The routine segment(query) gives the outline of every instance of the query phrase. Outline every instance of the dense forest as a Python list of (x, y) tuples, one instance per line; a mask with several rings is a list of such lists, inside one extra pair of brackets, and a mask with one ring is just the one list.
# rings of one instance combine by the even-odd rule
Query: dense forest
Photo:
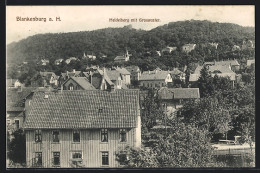
[[(102, 66), (125, 65), (138, 65), (143, 70), (152, 70), (158, 67), (165, 70), (177, 67), (191, 66), (195, 63), (201, 63), (208, 61), (226, 59), (233, 59), (244, 60), (254, 57), (254, 50), (231, 51), (233, 46), (237, 45), (241, 47), (243, 40), (250, 40), (255, 41), (255, 27), (243, 27), (235, 24), (193, 20), (187, 21), (172, 22), (148, 31), (134, 29), (130, 26), (126, 26), (122, 28), (108, 28), (91, 31), (64, 33), (57, 33), (39, 34), (29, 37), (18, 42), (13, 42), (7, 46), (7, 62), (9, 66), (26, 61), (33, 64), (42, 59), (49, 59), (51, 67), (46, 67), (46, 70), (54, 71), (56, 73), (73, 68), (84, 69), (85, 65), (98, 65)], [(84, 52), (87, 54), (93, 54), (97, 56), (97, 59), (93, 61), (86, 61), (73, 64), (79, 64), (80, 66), (63, 67), (57, 70), (53, 65), (55, 60), (60, 58), (65, 59), (72, 57), (82, 58)], [(123, 64), (118, 64), (113, 61), (116, 56), (125, 54), (126, 47), (131, 55), (130, 61)], [(177, 50), (159, 57), (156, 53), (157, 50), (161, 50), (167, 46), (176, 46)], [(196, 49), (187, 54), (181, 51), (181, 46), (190, 43), (197, 44)], [(218, 48), (206, 47), (207, 43), (213, 42), (218, 43)], [(104, 59), (103, 55), (107, 55)]]

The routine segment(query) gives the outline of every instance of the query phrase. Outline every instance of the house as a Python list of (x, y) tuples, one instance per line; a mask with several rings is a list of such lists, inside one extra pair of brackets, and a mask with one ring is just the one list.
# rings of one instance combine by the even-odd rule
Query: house
[(116, 90), (112, 92), (96, 90), (92, 91), (86, 90), (76, 91), (40, 92), (35, 93), (31, 105), (32, 105), (29, 113), (26, 117), (24, 128), (26, 139), (26, 164), (28, 168), (33, 168), (37, 167), (46, 168), (81, 168), (85, 167), (96, 168), (107, 168), (120, 167), (119, 163), (115, 160), (115, 152), (122, 149), (127, 146), (137, 147), (141, 147), (141, 124), (139, 100), (139, 90)]
[(184, 100), (197, 99), (201, 98), (200, 97), (200, 95), (199, 88), (171, 88), (163, 87), (157, 92), (158, 96), (158, 97), (161, 101), (161, 105), (165, 111), (165, 112), (169, 118), (173, 116), (175, 116), (176, 111), (180, 108), (181, 108)]
[(49, 64), (49, 60), (45, 59), (41, 59), (41, 65), (43, 66), (47, 66), (45, 65)]
[[(236, 75), (237, 77), (236, 73), (235, 73), (231, 70), (231, 66), (229, 65), (211, 65), (213, 66), (208, 66), (209, 73), (210, 73), (213, 78), (216, 74), (217, 75), (220, 77), (227, 77), (231, 80), (233, 87), (234, 85), (235, 80), (236, 82)], [(191, 73), (190, 75), (189, 82), (195, 82), (199, 79), (200, 75), (200, 72), (203, 67), (204, 66), (197, 66), (197, 67), (192, 75)]]
[(96, 90), (96, 89), (93, 85), (89, 83), (88, 79), (85, 77), (70, 77), (63, 83), (61, 88), (64, 90)]
[(167, 47), (161, 50), (162, 53), (168, 52), (166, 53), (171, 53), (171, 52), (176, 50), (178, 48), (176, 47)]
[[(6, 118), (7, 132), (11, 135), (14, 131), (19, 129), (23, 127), (24, 118), (27, 112), (30, 105), (30, 101), (32, 98), (33, 93), (35, 89), (34, 87), (21, 87), (17, 88), (9, 88), (7, 89), (6, 98)], [(25, 109), (26, 107), (27, 109), (27, 110)]]
[(214, 42), (210, 43), (209, 44), (209, 45), (215, 48), (216, 50), (218, 46), (218, 43), (212, 43)]
[(185, 73), (181, 71), (177, 68), (173, 68), (172, 72), (171, 70), (170, 73), (173, 80), (176, 79), (178, 79), (182, 81), (185, 81)]
[(161, 56), (161, 52), (160, 51), (156, 51), (157, 55), (160, 56)]
[(247, 60), (247, 67), (249, 67), (253, 64), (255, 64), (255, 60)]
[(23, 86), (23, 84), (17, 79), (6, 79), (6, 85), (8, 88), (13, 87), (17, 88)]
[(56, 64), (54, 65), (60, 65), (63, 61), (63, 59), (58, 59), (57, 60), (56, 59), (54, 63)]
[(120, 73), (120, 72), (115, 69), (109, 69), (111, 70), (106, 70), (107, 77), (111, 80), (114, 84), (115, 89), (128, 89), (127, 85), (124, 82), (123, 76)]
[(241, 50), (239, 46), (238, 45), (234, 45), (232, 48), (232, 51), (236, 51)]
[(124, 68), (131, 73), (130, 78), (131, 81), (139, 81), (141, 75), (141, 71), (139, 67), (137, 66), (131, 65), (133, 66), (128, 66)]
[(126, 54), (122, 56), (118, 56), (113, 60), (118, 63), (123, 62), (129, 61), (129, 59), (131, 55), (129, 55), (127, 50), (126, 49)]
[(139, 82), (140, 80), (140, 86), (142, 86), (148, 88), (160, 88), (167, 85), (167, 83), (172, 82), (172, 78), (169, 71), (162, 71), (155, 69), (157, 70), (151, 71), (144, 71), (141, 76)]
[(244, 40), (242, 46), (242, 50), (249, 49), (250, 49), (254, 48), (254, 44), (252, 40)]
[(94, 54), (90, 55), (86, 55), (84, 51), (83, 58), (84, 59), (88, 59), (95, 60), (96, 58), (96, 56), (92, 55)]
[(59, 86), (60, 86), (70, 77), (83, 77), (84, 76), (82, 72), (80, 71), (76, 71), (74, 68), (72, 72), (66, 71), (65, 73), (61, 73), (61, 75), (58, 80)]
[(186, 44), (182, 46), (182, 51), (188, 53), (195, 49), (196, 45), (197, 44)]
[(124, 84), (129, 85), (130, 83), (130, 78), (131, 74), (126, 68), (122, 68), (118, 67), (115, 69), (121, 74), (123, 81)]
[(99, 69), (95, 70), (97, 71), (91, 72), (90, 73), (90, 81), (93, 86), (97, 89), (102, 90), (109, 90), (114, 89), (114, 83), (111, 81), (106, 72), (107, 71), (104, 67), (103, 70)]
[(78, 59), (74, 57), (71, 57), (65, 60), (66, 65), (67, 64), (70, 64), (72, 60), (77, 61)]
[(208, 66), (217, 65), (222, 65), (226, 66), (230, 65), (231, 66), (231, 70), (235, 72), (239, 70), (240, 69), (240, 65), (236, 59), (232, 60), (217, 61), (209, 62), (205, 62), (204, 65), (210, 65)]
[(58, 85), (58, 76), (53, 72), (48, 72), (44, 71), (46, 72), (40, 72), (40, 76), (42, 77), (43, 81), (44, 85), (43, 83), (44, 86), (49, 85), (53, 87), (59, 86)]

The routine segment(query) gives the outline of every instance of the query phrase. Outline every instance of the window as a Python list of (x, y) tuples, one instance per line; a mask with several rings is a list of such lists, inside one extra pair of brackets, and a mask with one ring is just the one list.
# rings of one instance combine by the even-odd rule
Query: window
[(126, 129), (120, 129), (120, 142), (126, 142)]
[(53, 165), (55, 166), (59, 166), (60, 164), (60, 152), (53, 152)]
[(42, 139), (41, 130), (35, 130), (35, 142), (42, 142)]
[(101, 129), (101, 142), (108, 142), (108, 133), (107, 129)]
[(53, 142), (59, 142), (59, 131), (56, 130), (52, 132), (53, 138)]
[(82, 166), (83, 156), (82, 151), (74, 151), (72, 152), (71, 153), (71, 158), (70, 162), (72, 167), (81, 167)]
[(74, 88), (73, 84), (70, 84), (69, 86), (69, 90), (73, 90)]
[(102, 165), (109, 165), (109, 163), (108, 152), (102, 152)]
[(15, 120), (15, 128), (18, 129), (19, 129), (19, 120)]
[(77, 152), (72, 152), (72, 159), (77, 159), (75, 160), (79, 159), (82, 159), (82, 152), (80, 151), (75, 151)]
[(80, 142), (80, 134), (79, 130), (74, 130), (73, 133), (73, 142)]
[(35, 152), (35, 155), (34, 166), (42, 166), (42, 152)]

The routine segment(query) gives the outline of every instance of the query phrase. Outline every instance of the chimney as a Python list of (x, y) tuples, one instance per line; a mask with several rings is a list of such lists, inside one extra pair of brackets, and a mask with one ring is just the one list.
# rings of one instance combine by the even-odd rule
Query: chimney
[(61, 85), (61, 94), (63, 90), (63, 85)]
[(115, 87), (113, 83), (111, 86), (111, 92), (115, 91)]
[(44, 99), (48, 99), (48, 94), (46, 93), (45, 92)]
[(68, 75), (68, 71), (66, 71), (67, 77)]
[(150, 70), (149, 69), (148, 74), (150, 74)]
[(75, 69), (73, 69), (73, 73), (75, 73)]

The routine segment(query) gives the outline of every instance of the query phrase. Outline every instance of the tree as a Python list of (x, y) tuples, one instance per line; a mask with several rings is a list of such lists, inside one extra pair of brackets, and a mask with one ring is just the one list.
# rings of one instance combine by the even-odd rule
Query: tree
[(150, 129), (151, 128), (156, 124), (156, 120), (160, 119), (162, 116), (163, 115), (161, 110), (160, 108), (160, 104), (158, 99), (154, 97), (155, 93), (154, 91), (150, 89), (147, 96), (142, 104), (142, 114), (141, 118), (142, 126), (142, 130), (146, 131), (146, 128)]
[(197, 82), (197, 84), (200, 90), (201, 97), (205, 97), (212, 94), (214, 92), (213, 79), (209, 73), (209, 71), (207, 67), (208, 66), (204, 66), (200, 72), (200, 76)]
[(212, 153), (213, 149), (210, 144), (210, 138), (208, 138), (206, 132), (195, 127), (191, 125), (186, 125), (183, 123), (175, 123), (173, 121), (167, 135), (157, 132), (154, 133), (153, 144), (148, 147), (143, 147), (139, 149), (128, 147), (117, 152), (117, 161), (129, 168), (138, 167), (140, 168), (145, 167), (170, 168), (201, 167), (210, 167), (219, 166), (219, 164), (215, 163), (212, 157)]
[(220, 97), (212, 96), (210, 97), (206, 97), (202, 98), (199, 100), (191, 100), (184, 103), (183, 107), (179, 110), (179, 115), (180, 113), (182, 118), (183, 116), (183, 122), (186, 124), (193, 124), (200, 129), (204, 130), (210, 134), (220, 134), (218, 133), (225, 134), (230, 128), (231, 117), (228, 110), (225, 106), (223, 99)]
[(13, 133), (14, 139), (11, 140), (8, 146), (7, 146), (9, 151), (8, 154), (8, 158), (15, 163), (19, 163), (22, 164), (26, 162), (26, 142), (25, 135), (21, 129), (19, 129)]

